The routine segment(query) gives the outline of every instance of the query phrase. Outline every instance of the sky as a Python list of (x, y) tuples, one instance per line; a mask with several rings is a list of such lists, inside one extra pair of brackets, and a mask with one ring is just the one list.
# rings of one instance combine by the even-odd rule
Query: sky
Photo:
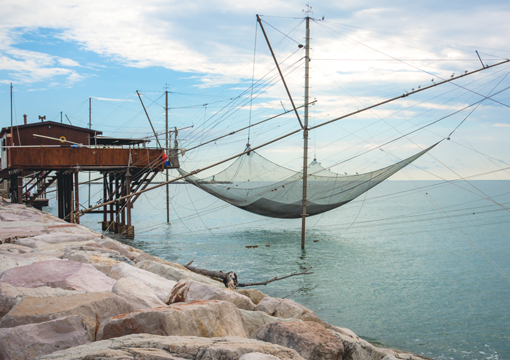
[[(23, 113), (32, 122), (38, 121), (38, 116), (88, 128), (90, 110), (92, 127), (108, 136), (151, 137), (152, 131), (137, 95), (138, 90), (158, 133), (165, 129), (165, 91), (168, 91), (169, 127), (178, 129), (178, 147), (185, 150), (292, 108), (256, 19), (259, 13), (297, 107), (304, 103), (304, 49), (297, 46), (304, 43), (307, 3), (278, 0), (253, 2), (225, 1), (68, 1), (0, 0), (0, 126), (10, 126), (10, 83), (13, 87), (13, 123), (23, 124)], [(318, 100), (310, 109), (310, 127), (468, 71), (510, 59), (510, 3), (502, 1), (354, 1), (311, 2), (311, 39), (310, 100)], [(504, 64), (344, 119), (310, 132), (310, 156), (337, 173), (365, 172), (391, 164), (442, 140), (441, 144), (404, 171), (391, 178), (398, 180), (510, 179), (510, 90), (509, 64)], [(243, 151), (248, 143), (254, 147), (298, 129), (299, 122), (292, 113), (185, 153), (181, 160), (182, 168), (193, 170)], [(302, 163), (303, 139), (300, 133), (259, 150), (262, 155), (279, 164), (298, 170)], [(153, 137), (150, 146), (157, 146)]]

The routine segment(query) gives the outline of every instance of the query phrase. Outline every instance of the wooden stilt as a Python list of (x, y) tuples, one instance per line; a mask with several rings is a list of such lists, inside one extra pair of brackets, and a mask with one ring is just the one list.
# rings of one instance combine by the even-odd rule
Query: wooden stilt
[(23, 202), (23, 178), (21, 175), (23, 174), (19, 174), (17, 177), (17, 199), (19, 204), (22, 204)]
[[(106, 172), (104, 173), (103, 174), (103, 202), (106, 202), (108, 198), (108, 173)], [(107, 207), (105, 205), (102, 209), (103, 211), (103, 215), (102, 230), (105, 231), (108, 229), (107, 211)]]
[[(109, 201), (112, 201), (114, 198), (114, 175), (113, 173), (109, 173)], [(110, 215), (109, 220), (109, 225), (108, 227), (109, 231), (114, 231), (114, 203), (111, 203), (109, 207), (109, 211)]]
[[(72, 213), (79, 210), (79, 175), (78, 177), (79, 172), (77, 170), (74, 174), (74, 204), (73, 208)], [(75, 216), (74, 219), (74, 223), (79, 224), (80, 220), (79, 216)]]

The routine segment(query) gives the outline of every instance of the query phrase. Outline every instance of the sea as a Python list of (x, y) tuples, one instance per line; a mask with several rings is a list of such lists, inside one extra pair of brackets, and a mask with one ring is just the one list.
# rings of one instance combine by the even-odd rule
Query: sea
[[(169, 184), (169, 224), (167, 219), (165, 186), (146, 193), (136, 201), (133, 212), (135, 239), (116, 238), (125, 243), (167, 260), (212, 270), (236, 271), (240, 283), (262, 281), (304, 271), (312, 266), (311, 274), (296, 276), (255, 287), (270, 296), (289, 298), (311, 309), (327, 323), (353, 330), (359, 336), (378, 346), (400, 349), (435, 359), (489, 360), (510, 360), (510, 181), (480, 181), (386, 181), (350, 203), (339, 208), (307, 219), (306, 248), (301, 250), (301, 220), (287, 220), (267, 218), (240, 210), (188, 184)], [(81, 223), (99, 231), (102, 215), (90, 214), (83, 217)], [(99, 203), (102, 193), (101, 185), (93, 184), (90, 193), (91, 204)], [(88, 207), (88, 186), (80, 186), (80, 202)], [(56, 215), (56, 201), (50, 199), (50, 206), (44, 209)]]

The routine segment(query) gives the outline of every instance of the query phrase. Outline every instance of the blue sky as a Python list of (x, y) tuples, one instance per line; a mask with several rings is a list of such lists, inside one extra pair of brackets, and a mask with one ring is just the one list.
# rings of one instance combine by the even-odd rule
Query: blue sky
[[(261, 1), (254, 3), (227, 1), (144, 1), (53, 1), (49, 3), (4, 0), (0, 4), (0, 126), (10, 125), (10, 82), (14, 84), (14, 124), (21, 124), (26, 113), (30, 122), (45, 114), (48, 120), (60, 121), (61, 113), (67, 115), (74, 125), (88, 127), (88, 99), (92, 97), (92, 126), (110, 136), (149, 137), (151, 130), (136, 94), (138, 89), (157, 129), (164, 130), (164, 91), (169, 90), (170, 127), (194, 127), (180, 132), (180, 146), (184, 149), (244, 126), (290, 108), (290, 103), (277, 76), (260, 30), (256, 30), (255, 14), (261, 14), (282, 68), (287, 68), (287, 80), (296, 104), (303, 103), (303, 53), (296, 45), (303, 42), (304, 26), (301, 20), (305, 3), (293, 1)], [(321, 21), (312, 22), (312, 45), (311, 96), (318, 101), (311, 111), (312, 125), (431, 83), (481, 66), (474, 50), (490, 65), (510, 57), (510, 5), (506, 2), (440, 1), (391, 1), (323, 1), (314, 3), (311, 16)], [(510, 163), (510, 92), (503, 90), (510, 85), (510, 66), (506, 64), (459, 81), (338, 122), (311, 133), (310, 153), (328, 167), (444, 117), (440, 122), (384, 147), (332, 168), (339, 173), (372, 170), (406, 157), (444, 138), (465, 118), (464, 122), (451, 138), (395, 179), (432, 179), (470, 177), (481, 179), (510, 179), (510, 173), (505, 169)], [(183, 167), (190, 170), (242, 151), (249, 139), (245, 132), (188, 153), (182, 159)], [(301, 163), (302, 137), (297, 135), (260, 151), (263, 155), (278, 163), (297, 169)], [(251, 130), (250, 143), (254, 146), (298, 128), (295, 117), (288, 115)], [(470, 114), (475, 105), (453, 116), (449, 115), (498, 91), (494, 101), (485, 100)], [(256, 89), (254, 100), (250, 101), (252, 74), (265, 85)]]

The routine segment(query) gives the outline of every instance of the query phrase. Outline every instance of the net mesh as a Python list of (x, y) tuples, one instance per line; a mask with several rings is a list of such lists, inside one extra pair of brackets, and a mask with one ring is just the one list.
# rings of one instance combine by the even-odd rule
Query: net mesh
[[(222, 171), (210, 177), (200, 179), (194, 176), (187, 176), (186, 181), (219, 198), (237, 207), (256, 214), (277, 218), (298, 218), (302, 216), (303, 171), (297, 172), (278, 165), (265, 158), (254, 151), (250, 152), (237, 158), (231, 165)], [(352, 175), (343, 175), (332, 172), (322, 166), (315, 160), (308, 166), (307, 207), (307, 214), (311, 216), (319, 214), (346, 204), (391, 176), (433, 148), (436, 144), (408, 158), (387, 167), (368, 173)], [(180, 175), (187, 175), (186, 171), (178, 169)]]

